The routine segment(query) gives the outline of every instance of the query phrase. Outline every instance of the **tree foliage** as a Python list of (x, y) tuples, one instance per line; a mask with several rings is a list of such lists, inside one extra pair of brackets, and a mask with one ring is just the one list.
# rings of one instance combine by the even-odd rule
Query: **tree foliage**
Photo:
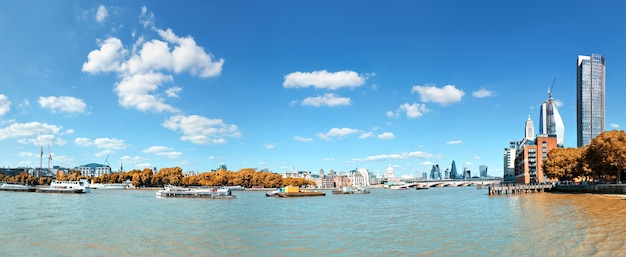
[[(169, 184), (183, 186), (241, 186), (247, 188), (258, 186), (269, 188), (274, 188), (284, 186), (300, 186), (315, 185), (315, 182), (300, 178), (283, 178), (279, 174), (268, 172), (259, 172), (251, 168), (245, 168), (235, 172), (224, 170), (205, 172), (195, 175), (196, 174), (185, 175), (181, 167), (173, 167), (169, 168), (162, 168), (155, 174), (152, 169), (148, 168), (141, 170), (136, 169), (126, 172), (106, 174), (93, 178), (83, 175), (78, 171), (71, 171), (67, 174), (61, 173), (57, 175), (57, 180), (74, 180), (87, 179), (94, 183), (122, 183), (129, 180), (136, 187), (161, 187)], [(0, 181), (19, 182), (32, 185), (43, 184), (49, 184), (52, 179), (45, 177), (39, 178), (23, 173), (12, 177), (8, 177), (0, 173)]]
[(574, 148), (554, 149), (548, 153), (548, 158), (543, 165), (544, 171), (548, 178), (562, 180), (572, 180), (575, 178), (598, 178), (621, 181), (621, 174), (626, 171), (626, 133), (622, 130), (615, 130), (602, 133), (594, 138), (587, 147)]

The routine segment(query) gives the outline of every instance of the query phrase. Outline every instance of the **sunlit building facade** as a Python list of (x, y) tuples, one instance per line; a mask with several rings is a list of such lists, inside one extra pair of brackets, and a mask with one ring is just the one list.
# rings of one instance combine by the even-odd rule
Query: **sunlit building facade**
[(577, 62), (577, 86), (576, 90), (577, 108), (577, 143), (578, 147), (584, 146), (590, 143), (594, 137), (604, 132), (605, 120), (605, 79), (606, 75), (605, 70), (605, 58), (597, 53), (590, 56), (579, 55)]

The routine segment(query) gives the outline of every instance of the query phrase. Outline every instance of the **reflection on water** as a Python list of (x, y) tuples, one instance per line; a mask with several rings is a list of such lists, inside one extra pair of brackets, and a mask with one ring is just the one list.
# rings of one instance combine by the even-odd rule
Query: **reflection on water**
[(170, 199), (156, 198), (153, 191), (95, 191), (88, 195), (59, 195), (1, 192), (0, 225), (0, 247), (3, 256), (214, 256), (223, 255), (246, 256), (492, 256), (618, 256), (626, 252), (625, 238), (626, 232), (626, 199), (621, 197), (583, 194), (578, 195), (541, 193), (520, 195), (488, 196), (485, 191), (472, 188), (434, 188), (429, 190), (374, 190), (368, 195), (334, 195), (329, 193), (324, 197), (289, 199), (266, 198), (263, 192), (236, 192), (238, 199), (227, 201), (219, 201), (204, 199)]

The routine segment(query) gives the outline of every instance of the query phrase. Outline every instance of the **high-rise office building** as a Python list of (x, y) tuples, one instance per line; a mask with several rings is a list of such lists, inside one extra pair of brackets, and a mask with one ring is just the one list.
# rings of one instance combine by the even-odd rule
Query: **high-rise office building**
[(458, 174), (457, 173), (456, 165), (454, 160), (453, 159), (451, 166), (450, 177), (451, 179), (455, 179), (459, 178)]
[(597, 53), (590, 56), (579, 55), (577, 62), (577, 117), (577, 143), (578, 147), (584, 146), (590, 143), (593, 138), (603, 132), (604, 132), (605, 118), (605, 58)]
[(552, 97), (552, 87), (548, 91), (549, 98), (541, 104), (540, 115), (539, 134), (546, 135), (556, 135), (557, 139), (557, 145), (562, 148), (564, 144), (565, 130), (564, 124), (561, 117), (554, 100)]

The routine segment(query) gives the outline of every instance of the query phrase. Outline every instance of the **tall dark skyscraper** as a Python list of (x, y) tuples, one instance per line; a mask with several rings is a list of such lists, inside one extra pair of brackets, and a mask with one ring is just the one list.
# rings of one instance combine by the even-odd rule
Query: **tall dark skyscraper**
[(455, 161), (452, 161), (452, 164), (450, 174), (450, 178), (453, 179), (457, 179), (458, 177), (458, 175), (456, 167)]
[(590, 56), (579, 55), (577, 62), (577, 86), (576, 90), (577, 96), (577, 143), (578, 147), (584, 146), (590, 143), (593, 138), (603, 132), (604, 132), (605, 122), (605, 58), (597, 53)]

